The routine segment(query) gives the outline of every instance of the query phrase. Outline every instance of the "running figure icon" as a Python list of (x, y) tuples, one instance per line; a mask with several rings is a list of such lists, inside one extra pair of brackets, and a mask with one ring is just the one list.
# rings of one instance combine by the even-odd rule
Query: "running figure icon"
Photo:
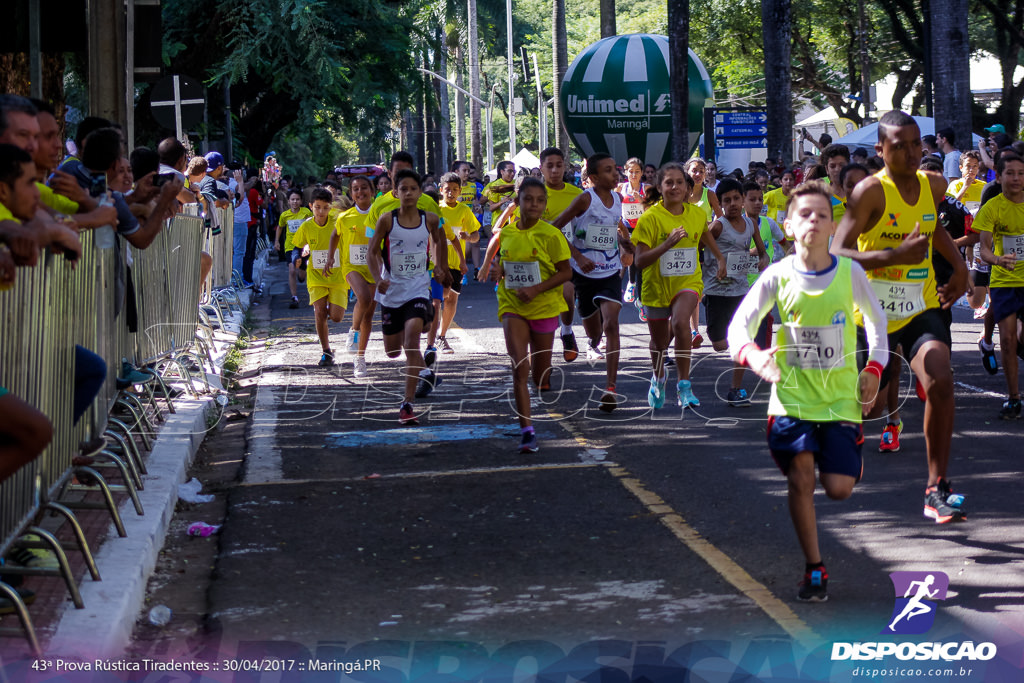
[(936, 577), (932, 574), (928, 574), (924, 580), (911, 582), (908, 587), (903, 597), (907, 599), (916, 588), (916, 593), (906, 604), (897, 617), (889, 624), (888, 629), (895, 632), (895, 625), (905, 617), (907, 622), (914, 617), (932, 612), (935, 607), (922, 603), (925, 598), (934, 598), (939, 592), (939, 588), (928, 590), (934, 583)]

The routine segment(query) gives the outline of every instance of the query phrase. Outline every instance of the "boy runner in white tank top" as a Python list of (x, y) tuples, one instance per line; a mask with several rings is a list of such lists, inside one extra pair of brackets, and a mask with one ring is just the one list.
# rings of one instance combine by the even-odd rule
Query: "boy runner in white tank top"
[[(603, 357), (606, 361), (606, 388), (600, 400), (600, 409), (606, 412), (614, 410), (619, 401), (616, 391), (620, 344), (618, 321), (622, 294), (620, 245), (630, 245), (628, 229), (621, 219), (620, 197), (614, 190), (618, 182), (618, 171), (613, 158), (606, 154), (596, 154), (587, 159), (587, 169), (593, 187), (574, 199), (569, 208), (556, 218), (552, 224), (561, 229), (572, 222), (572, 238), (570, 244), (572, 275), (576, 301), (588, 339), (587, 357), (592, 366)], [(597, 350), (603, 333), (606, 341), (606, 354)], [(631, 246), (627, 261), (632, 262)]]
[(444, 286), (451, 286), (451, 276), (448, 266), (447, 243), (437, 215), (416, 208), (422, 192), (421, 179), (415, 171), (404, 169), (396, 172), (394, 191), (400, 202), (400, 208), (380, 215), (369, 249), (368, 257), (372, 274), (376, 279), (376, 300), (380, 303), (385, 352), (389, 358), (397, 358), (404, 348), (406, 359), (406, 373), (404, 399), (400, 409), (400, 424), (419, 424), (412, 402), (421, 371), (425, 370), (420, 347), (420, 338), (425, 327), (430, 323), (433, 313), (431, 298), (430, 248), (434, 250), (434, 277)]

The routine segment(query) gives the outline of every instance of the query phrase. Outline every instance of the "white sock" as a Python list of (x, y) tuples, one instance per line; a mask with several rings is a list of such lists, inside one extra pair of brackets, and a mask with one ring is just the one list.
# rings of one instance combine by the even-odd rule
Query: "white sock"
[(566, 335), (573, 334), (573, 332), (571, 324), (568, 325), (564, 323), (560, 325), (560, 335), (564, 336)]
[(989, 350), (993, 350), (994, 348), (994, 341), (992, 342), (985, 342), (985, 341), (983, 337), (980, 339), (980, 343), (984, 349)]

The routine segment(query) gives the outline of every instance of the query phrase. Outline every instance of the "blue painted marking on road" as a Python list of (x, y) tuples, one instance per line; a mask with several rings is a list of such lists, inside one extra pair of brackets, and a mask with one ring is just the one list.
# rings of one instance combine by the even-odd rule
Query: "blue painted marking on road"
[(328, 447), (356, 447), (390, 445), (407, 445), (463, 441), (492, 438), (507, 438), (511, 435), (519, 435), (519, 428), (518, 424), (498, 425), (486, 424), (466, 425), (452, 424), (448, 425), (345, 432), (336, 432), (326, 435), (325, 442)]

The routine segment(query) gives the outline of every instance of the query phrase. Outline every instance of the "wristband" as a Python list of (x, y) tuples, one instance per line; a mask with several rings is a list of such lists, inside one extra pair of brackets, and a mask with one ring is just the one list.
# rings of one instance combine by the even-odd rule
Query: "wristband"
[(748, 366), (748, 356), (751, 351), (760, 349), (755, 342), (751, 341), (741, 347), (737, 356), (737, 362), (741, 365)]
[(875, 361), (869, 361), (864, 369), (864, 372), (870, 373), (880, 380), (883, 372), (884, 368), (879, 362)]

